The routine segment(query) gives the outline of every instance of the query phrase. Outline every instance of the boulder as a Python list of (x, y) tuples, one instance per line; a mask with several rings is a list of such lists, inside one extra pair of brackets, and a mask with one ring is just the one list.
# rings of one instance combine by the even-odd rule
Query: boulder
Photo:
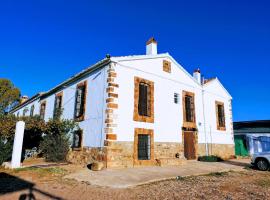
[(93, 164), (92, 162), (91, 169), (91, 170), (95, 171), (99, 171), (103, 169), (104, 168), (104, 164), (101, 162), (94, 162)]

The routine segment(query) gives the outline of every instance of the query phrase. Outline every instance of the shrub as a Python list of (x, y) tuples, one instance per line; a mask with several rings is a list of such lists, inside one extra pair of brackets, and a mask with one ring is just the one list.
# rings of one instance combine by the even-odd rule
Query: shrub
[(50, 161), (54, 162), (65, 161), (67, 153), (68, 153), (69, 149), (69, 140), (67, 136), (65, 134), (61, 133), (59, 134), (49, 134), (45, 136), (44, 136), (43, 140), (40, 145), (40, 149), (44, 156), (46, 161)]
[(44, 134), (43, 141), (41, 141), (40, 145), (40, 149), (44, 156), (47, 162), (48, 161), (57, 162), (64, 161), (66, 160), (66, 156), (69, 150), (70, 144), (69, 140), (70, 136), (70, 135), (73, 131), (78, 129), (78, 127), (76, 123), (71, 120), (60, 120), (56, 119), (58, 120), (51, 120), (46, 124), (46, 128)]
[(198, 161), (207, 162), (219, 162), (224, 160), (219, 157), (214, 155), (209, 155), (211, 156), (202, 156), (198, 157)]
[(12, 155), (13, 141), (14, 140), (10, 141), (6, 140), (7, 139), (0, 138), (0, 165), (2, 165), (2, 163), (10, 160)]

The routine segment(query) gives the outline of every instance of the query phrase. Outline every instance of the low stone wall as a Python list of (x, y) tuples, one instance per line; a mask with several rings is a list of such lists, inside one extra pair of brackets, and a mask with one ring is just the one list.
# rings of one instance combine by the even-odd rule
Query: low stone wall
[[(106, 147), (107, 151), (107, 168), (123, 168), (138, 167), (138, 165), (134, 165), (134, 143), (132, 142), (110, 141), (107, 141)], [(151, 164), (154, 165), (159, 166), (176, 165), (180, 165), (185, 160), (183, 150), (183, 145), (180, 143), (154, 142), (154, 163)], [(176, 154), (180, 155), (178, 156), (180, 157), (176, 158)]]
[[(234, 144), (208, 144), (208, 151), (209, 155), (215, 155), (220, 157), (225, 160), (229, 159), (235, 156), (235, 151)], [(205, 143), (202, 143), (198, 144), (198, 154), (199, 156), (203, 156), (206, 155), (206, 150)]]
[(105, 163), (104, 164), (105, 166), (106, 162), (106, 148), (103, 147), (99, 148), (88, 148), (84, 147), (83, 149), (79, 150), (70, 150), (70, 151), (67, 156), (67, 161), (72, 163), (81, 165), (86, 166), (96, 161)]
[[(126, 168), (139, 167), (138, 165), (134, 165), (134, 142), (110, 141), (105, 141), (105, 147), (99, 148), (84, 148), (81, 150), (73, 150), (68, 153), (67, 158), (68, 161), (75, 164), (79, 164), (85, 166), (92, 163), (96, 161), (103, 162), (107, 168)], [(181, 165), (186, 160), (184, 156), (184, 147), (182, 143), (158, 142), (154, 142), (154, 163), (151, 164), (155, 166), (160, 166)], [(215, 155), (220, 157), (225, 160), (230, 158), (235, 155), (234, 150), (234, 144), (208, 144), (208, 149), (209, 155)], [(200, 156), (206, 155), (205, 148), (205, 144), (201, 143), (198, 146), (198, 150), (197, 155)], [(178, 158), (175, 156), (178, 155)]]

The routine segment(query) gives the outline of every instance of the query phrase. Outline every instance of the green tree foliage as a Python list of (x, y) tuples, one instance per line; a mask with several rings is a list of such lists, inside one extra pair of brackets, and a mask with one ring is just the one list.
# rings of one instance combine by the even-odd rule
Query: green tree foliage
[(25, 131), (24, 136), (23, 149), (31, 149), (37, 146), (44, 156), (47, 161), (65, 161), (65, 159), (70, 147), (70, 137), (73, 132), (74, 131), (79, 129), (78, 124), (72, 120), (66, 120), (56, 116), (56, 119), (50, 119), (47, 123), (38, 116), (30, 117), (17, 117), (13, 115), (0, 115), (0, 164), (10, 158), (11, 155), (14, 136), (15, 134), (16, 122), (21, 120), (25, 122)]
[(12, 82), (10, 80), (6, 79), (1, 79), (0, 77), (0, 115), (3, 115), (8, 106), (12, 106), (17, 105), (15, 104), (19, 102), (20, 94), (20, 90), (14, 86)]
[(46, 161), (58, 162), (66, 160), (66, 156), (69, 150), (70, 146), (70, 136), (73, 132), (74, 131), (78, 129), (78, 124), (71, 120), (62, 120), (58, 118), (54, 120), (49, 120), (49, 121), (46, 125), (45, 135), (40, 145), (40, 149), (45, 157)]

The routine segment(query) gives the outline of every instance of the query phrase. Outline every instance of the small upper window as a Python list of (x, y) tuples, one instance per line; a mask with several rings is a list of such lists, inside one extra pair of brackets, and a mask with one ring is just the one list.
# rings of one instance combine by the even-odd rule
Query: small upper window
[(190, 95), (185, 95), (184, 99), (185, 103), (184, 101), (185, 105), (185, 121), (188, 122), (195, 122), (195, 114), (194, 101), (194, 97)]
[(225, 130), (225, 116), (224, 107), (224, 103), (220, 102), (216, 102), (216, 108), (217, 124), (217, 129), (220, 130)]
[(163, 71), (170, 73), (171, 73), (171, 63), (169, 61), (163, 60)]
[(17, 117), (19, 117), (20, 113), (21, 112), (17, 112)]
[(23, 116), (27, 116), (26, 115), (28, 111), (28, 108), (24, 108), (23, 112)]
[(40, 118), (44, 120), (45, 118), (46, 102), (42, 102), (44, 103), (41, 103), (40, 110)]
[(85, 112), (86, 96), (87, 81), (83, 83), (78, 85), (77, 88), (76, 92), (75, 107), (75, 119), (79, 120), (83, 120)]
[(150, 106), (149, 102), (150, 94), (149, 85), (143, 82), (142, 81), (139, 85), (139, 96), (138, 111), (140, 116), (150, 116)]
[(31, 117), (34, 116), (34, 112), (35, 106), (33, 105), (31, 106), (30, 115)]
[(54, 113), (53, 117), (56, 118), (60, 118), (62, 110), (61, 111), (62, 107), (62, 98), (63, 96), (61, 92), (59, 95), (58, 93), (55, 97), (54, 112)]
[(174, 93), (174, 102), (175, 104), (179, 104), (179, 94), (178, 93)]

